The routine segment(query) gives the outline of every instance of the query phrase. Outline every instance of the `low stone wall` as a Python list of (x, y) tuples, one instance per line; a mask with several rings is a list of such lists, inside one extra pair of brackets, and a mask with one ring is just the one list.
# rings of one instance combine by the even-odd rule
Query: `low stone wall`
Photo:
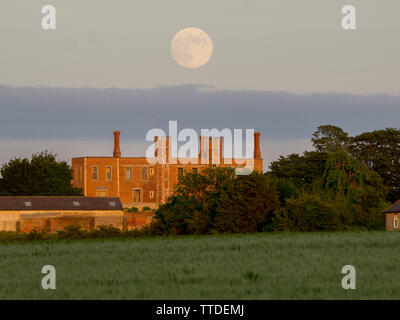
[(56, 232), (61, 230), (68, 225), (79, 225), (82, 229), (91, 230), (101, 225), (111, 225), (123, 230), (124, 222), (123, 210), (117, 211), (108, 211), (56, 212), (0, 212), (0, 231), (14, 231), (29, 232), (35, 229), (38, 231), (52, 232)]
[(59, 217), (55, 218), (22, 218), (19, 223), (20, 223), (19, 230), (22, 232), (29, 232), (36, 228), (37, 231), (54, 232), (63, 230), (65, 226), (74, 225), (79, 225), (82, 229), (91, 230), (95, 228), (95, 217)]

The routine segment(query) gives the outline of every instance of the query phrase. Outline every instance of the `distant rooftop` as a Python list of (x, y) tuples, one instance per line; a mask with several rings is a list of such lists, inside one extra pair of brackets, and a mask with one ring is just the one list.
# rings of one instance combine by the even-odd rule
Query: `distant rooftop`
[(26, 211), (49, 210), (53, 211), (56, 210), (64, 211), (105, 210), (122, 210), (123, 208), (119, 198), (101, 197), (0, 197), (0, 211)]
[(391, 206), (384, 211), (382, 212), (385, 213), (400, 213), (400, 200), (399, 200), (396, 202)]

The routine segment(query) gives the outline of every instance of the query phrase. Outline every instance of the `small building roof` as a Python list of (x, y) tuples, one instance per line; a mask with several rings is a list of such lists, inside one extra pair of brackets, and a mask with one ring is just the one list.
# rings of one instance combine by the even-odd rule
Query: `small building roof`
[(395, 213), (399, 212), (400, 214), (400, 200), (397, 201), (392, 205), (388, 208), (383, 211), (383, 213)]
[(39, 196), (35, 197), (0, 197), (0, 211), (29, 211), (46, 210), (51, 211), (56, 210), (65, 211), (105, 210), (123, 210), (121, 202), (119, 198), (103, 197), (46, 197)]

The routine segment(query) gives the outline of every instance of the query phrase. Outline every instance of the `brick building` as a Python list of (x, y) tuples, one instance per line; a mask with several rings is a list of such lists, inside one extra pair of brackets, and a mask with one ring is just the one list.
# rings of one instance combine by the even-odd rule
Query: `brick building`
[(399, 231), (400, 229), (400, 200), (399, 200), (382, 212), (385, 214), (385, 220), (386, 230), (389, 231)]
[(80, 225), (82, 228), (90, 230), (95, 228), (100, 225), (112, 225), (122, 230), (123, 226), (124, 216), (122, 204), (118, 198), (75, 197), (51, 197), (31, 196), (29, 197), (0, 197), (0, 231), (17, 231), (28, 232), (34, 229), (50, 232), (55, 232), (61, 230), (66, 226), (71, 225)]
[[(120, 197), (123, 206), (129, 208), (134, 206), (141, 210), (145, 207), (157, 208), (159, 204), (165, 203), (178, 179), (178, 174), (189, 172), (200, 172), (212, 164), (225, 167), (242, 168), (251, 164), (254, 170), (262, 172), (263, 168), (263, 162), (260, 151), (260, 133), (254, 133), (254, 158), (246, 159), (246, 164), (222, 157), (223, 141), (221, 137), (200, 137), (200, 147), (197, 159), (176, 159), (170, 157), (171, 142), (169, 137), (155, 138), (155, 149), (154, 158), (149, 160), (145, 157), (121, 157), (121, 151), (119, 145), (120, 132), (116, 131), (114, 135), (114, 151), (112, 157), (81, 157), (72, 159), (73, 181), (74, 186), (83, 189), (84, 195), (88, 197)], [(157, 163), (156, 159), (164, 159)]]

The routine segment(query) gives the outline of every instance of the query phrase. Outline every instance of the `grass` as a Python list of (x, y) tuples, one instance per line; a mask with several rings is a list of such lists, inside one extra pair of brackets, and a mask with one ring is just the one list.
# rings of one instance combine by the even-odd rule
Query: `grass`
[[(399, 253), (400, 233), (391, 232), (343, 232), (339, 233), (317, 233), (267, 234), (163, 238), (114, 239), (102, 240), (47, 241), (0, 244), (0, 299), (400, 299), (400, 257)], [(57, 273), (57, 290), (42, 290), (41, 285), (41, 268), (47, 264), (54, 265)], [(357, 290), (345, 290), (341, 288), (342, 268), (346, 264), (355, 265), (357, 272)]]

